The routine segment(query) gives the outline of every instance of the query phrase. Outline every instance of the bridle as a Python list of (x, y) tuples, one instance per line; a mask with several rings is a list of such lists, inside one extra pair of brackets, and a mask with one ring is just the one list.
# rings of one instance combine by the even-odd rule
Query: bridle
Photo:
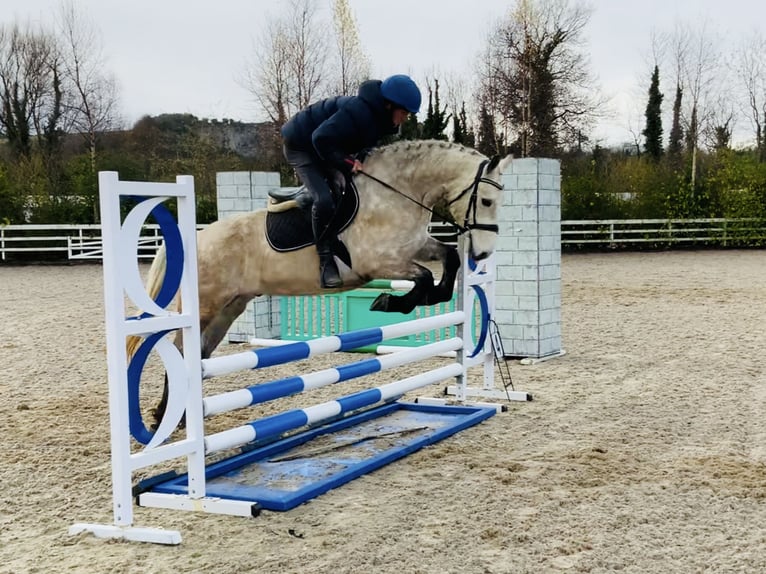
[[(484, 169), (490, 160), (483, 160), (480, 164), (473, 182), (467, 187), (461, 191), (459, 195), (450, 201), (447, 205), (451, 205), (461, 199), (466, 193), (471, 192), (468, 205), (464, 219), (463, 226), (456, 225), (459, 229), (461, 234), (474, 229), (493, 232), (497, 234), (500, 227), (496, 224), (484, 224), (476, 222), (476, 215), (478, 196), (478, 187), (480, 183), (485, 183), (491, 185), (499, 190), (503, 189), (502, 185), (490, 179), (483, 176)], [(473, 216), (473, 222), (468, 222), (471, 215)]]
[[(499, 190), (503, 189), (502, 185), (490, 179), (483, 176), (485, 168), (490, 161), (487, 159), (481, 162), (479, 166), (474, 180), (453, 199), (449, 201), (447, 205), (449, 206), (458, 201), (470, 191), (471, 194), (462, 226), (454, 220), (448, 221), (458, 229), (458, 235), (462, 235), (473, 229), (498, 233), (500, 227), (496, 224), (485, 224), (476, 222), (476, 215), (478, 196), (478, 187), (480, 183), (485, 183), (491, 185)], [(389, 184), (370, 174), (365, 171), (360, 171), (360, 173), (390, 190), (395, 192), (421, 207), (434, 215), (435, 213), (433, 209), (405, 194)], [(473, 221), (468, 221), (472, 217)]]

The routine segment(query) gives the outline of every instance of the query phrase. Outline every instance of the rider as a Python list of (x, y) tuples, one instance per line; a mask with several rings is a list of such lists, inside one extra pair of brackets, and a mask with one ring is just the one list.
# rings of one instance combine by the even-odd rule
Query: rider
[(330, 184), (338, 193), (342, 192), (346, 176), (362, 169), (361, 161), (350, 157), (366, 148), (374, 146), (382, 137), (397, 133), (399, 126), (405, 122), (410, 113), (418, 113), (421, 102), (421, 93), (414, 81), (408, 75), (394, 75), (384, 80), (369, 80), (362, 83), (356, 96), (337, 96), (319, 101), (298, 112), (282, 127), (283, 151), (286, 159), (313, 197), (312, 228), (320, 263), (321, 286), (325, 288), (335, 288), (343, 285), (332, 251), (333, 233), (329, 227), (334, 211), (334, 203)]

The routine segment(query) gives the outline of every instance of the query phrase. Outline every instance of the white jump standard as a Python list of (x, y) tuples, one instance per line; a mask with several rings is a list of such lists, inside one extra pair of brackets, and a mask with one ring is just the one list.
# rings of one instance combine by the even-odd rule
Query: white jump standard
[[(466, 368), (483, 364), (485, 385), (493, 379), (494, 357), (485, 332), (490, 317), (492, 272), (485, 267), (469, 281), (460, 276), (460, 294), (471, 304), (450, 313), (275, 347), (201, 360), (198, 306), (195, 207), (192, 177), (178, 177), (175, 184), (120, 182), (115, 172), (99, 173), (104, 249), (104, 282), (113, 487), (113, 524), (74, 524), (69, 533), (92, 532), (95, 536), (167, 544), (180, 544), (181, 536), (178, 531), (133, 526), (134, 498), (138, 505), (253, 517), (262, 509), (287, 510), (352, 479), (493, 416), (497, 408), (484, 406), (439, 406), (399, 402), (403, 393), (455, 378), (458, 399), (466, 398)], [(203, 397), (202, 380), (242, 370), (263, 368), (326, 353), (349, 350), (396, 337), (456, 325), (458, 335), (420, 347), (256, 385), (241, 390)], [(457, 352), (457, 359), (435, 369), (317, 404), (257, 419), (247, 424), (205, 436), (205, 418), (412, 363), (448, 352)], [(160, 224), (167, 251), (166, 279), (155, 301), (146, 293), (139, 270), (137, 252), (142, 225), (150, 215)], [(166, 371), (169, 388), (167, 409), (155, 432), (146, 429), (140, 414), (139, 389), (142, 370), (151, 352), (156, 351)], [(135, 471), (160, 463), (185, 458), (185, 472), (133, 484)], [(206, 467), (206, 454), (242, 447), (229, 458)], [(135, 355), (128, 361), (126, 338), (137, 335), (144, 339)], [(122, 220), (121, 198), (137, 198), (138, 202)], [(183, 353), (165, 335), (180, 332), (183, 337)], [(183, 303), (181, 311), (167, 309), (177, 294)], [(331, 447), (312, 448), (311, 441), (319, 437)], [(141, 310), (139, 317), (128, 316), (126, 309), (133, 306)], [(177, 222), (164, 202), (176, 203)], [(480, 323), (479, 342), (473, 342), (472, 331)], [(482, 317), (474, 317), (475, 301), (479, 301)], [(513, 399), (530, 400), (527, 394), (515, 392)], [(486, 285), (475, 276), (483, 274)], [(185, 431), (179, 425), (185, 416)]]

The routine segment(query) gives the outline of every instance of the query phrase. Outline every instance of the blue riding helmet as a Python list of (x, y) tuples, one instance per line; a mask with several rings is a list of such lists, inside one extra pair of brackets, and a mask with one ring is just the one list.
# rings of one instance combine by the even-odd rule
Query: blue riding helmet
[(384, 98), (412, 113), (418, 113), (421, 103), (421, 94), (419, 89), (415, 83), (409, 76), (400, 74), (391, 76), (383, 81), (381, 87), (381, 92)]

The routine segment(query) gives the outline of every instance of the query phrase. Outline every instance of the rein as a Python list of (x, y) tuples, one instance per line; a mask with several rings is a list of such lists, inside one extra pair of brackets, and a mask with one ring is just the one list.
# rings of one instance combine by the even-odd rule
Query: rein
[[(470, 191), (471, 195), (462, 226), (453, 219), (449, 223), (453, 224), (458, 230), (458, 235), (462, 235), (473, 229), (489, 231), (496, 233), (500, 232), (497, 224), (484, 224), (476, 222), (476, 208), (478, 196), (478, 184), (483, 183), (491, 185), (499, 190), (503, 189), (501, 185), (494, 181), (488, 178), (482, 177), (483, 171), (489, 160), (483, 160), (480, 164), (476, 175), (472, 183), (460, 192), (457, 197), (448, 202), (449, 206), (463, 197), (466, 193)], [(402, 192), (386, 182), (362, 170), (358, 172), (386, 188), (398, 194), (419, 206), (434, 215), (434, 210)], [(473, 222), (468, 222), (472, 211), (473, 215)]]

